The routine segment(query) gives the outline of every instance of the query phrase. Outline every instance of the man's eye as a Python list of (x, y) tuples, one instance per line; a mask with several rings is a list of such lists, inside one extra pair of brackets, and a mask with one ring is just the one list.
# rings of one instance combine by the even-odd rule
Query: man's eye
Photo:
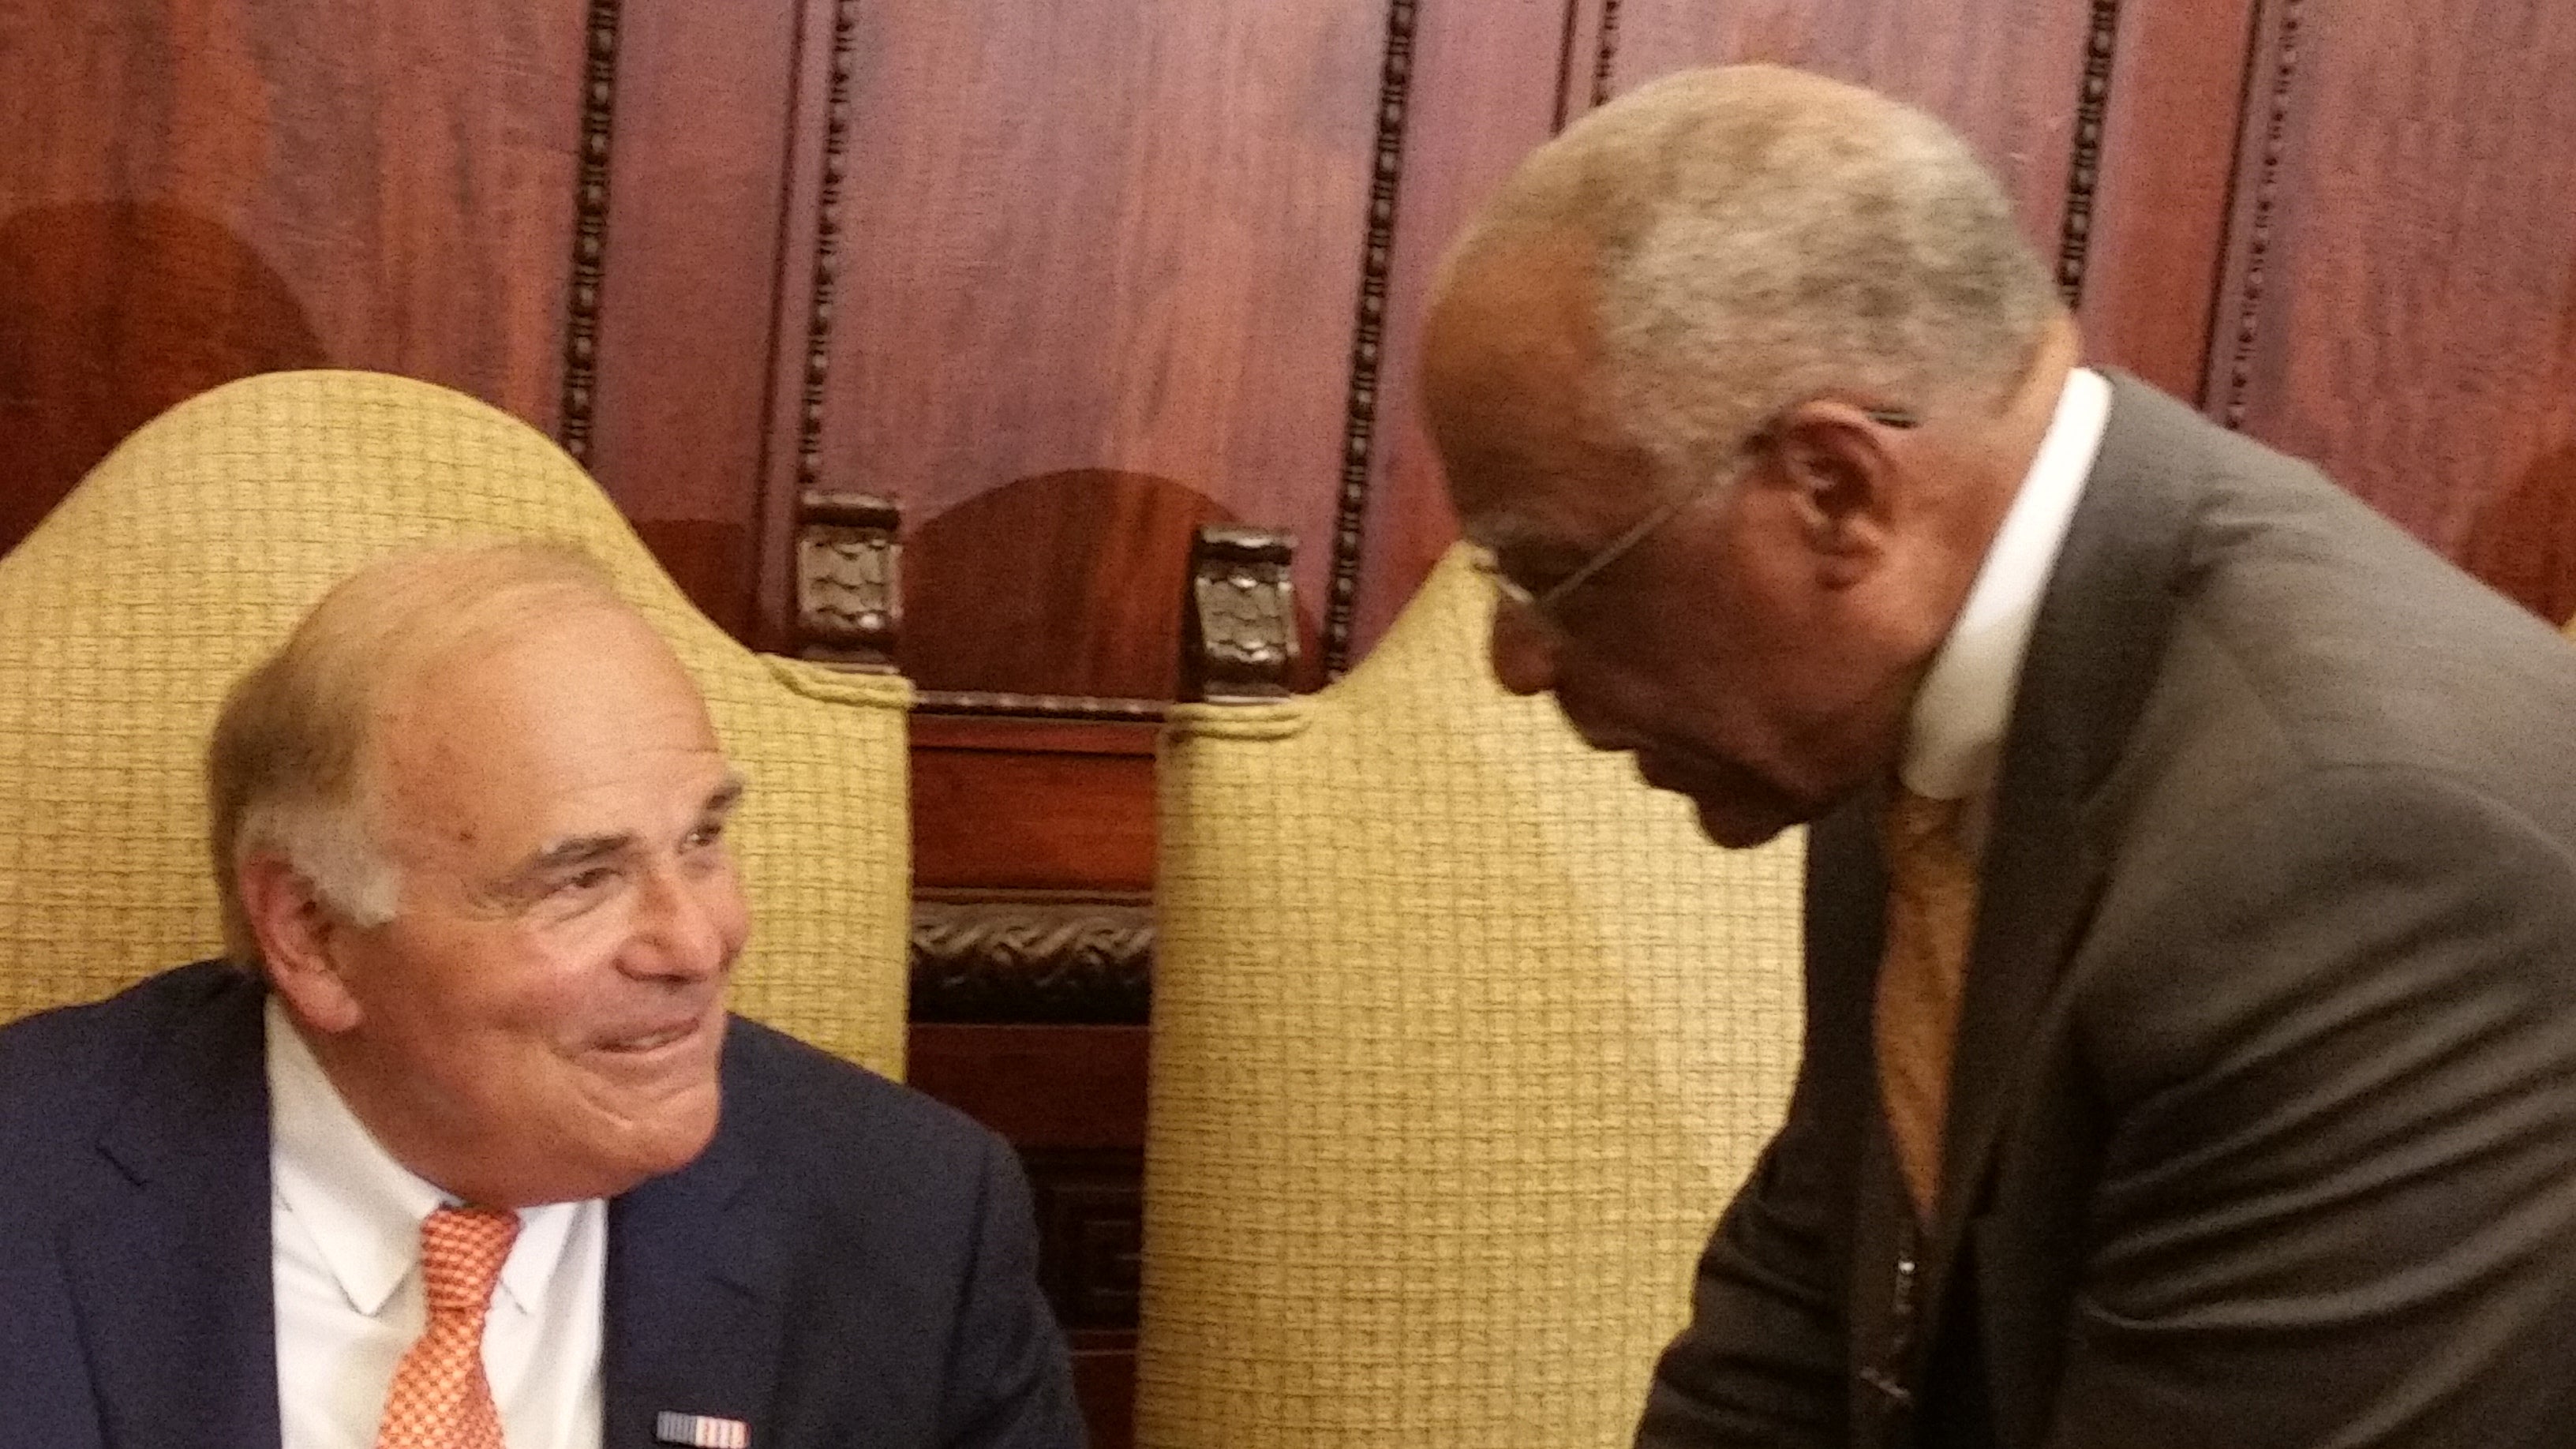
[(723, 822), (714, 822), (702, 826), (685, 837), (682, 843), (683, 849), (693, 851), (704, 849), (720, 843), (724, 836), (725, 826)]
[(617, 877), (617, 870), (608, 866), (592, 866), (559, 878), (554, 888), (558, 895), (580, 895), (594, 893), (612, 884)]

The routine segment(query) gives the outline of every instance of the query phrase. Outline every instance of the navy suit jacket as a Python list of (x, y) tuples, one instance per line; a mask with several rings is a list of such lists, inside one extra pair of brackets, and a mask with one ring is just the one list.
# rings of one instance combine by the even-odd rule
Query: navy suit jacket
[[(605, 1318), (603, 1439), (610, 1449), (652, 1445), (659, 1410), (744, 1420), (754, 1449), (823, 1446), (1055, 1449), (1082, 1443), (1062, 1338), (1037, 1288), (1030, 1203), (1013, 1155), (994, 1135), (927, 1099), (759, 1025), (734, 1019), (723, 1053), (723, 1120), (709, 1148), (689, 1167), (645, 1183), (610, 1202)], [(270, 1141), (259, 984), (216, 962), (157, 976), (105, 1002), (44, 1014), (0, 1030), (0, 1444), (69, 1449), (198, 1449), (279, 1444), (270, 1235)]]

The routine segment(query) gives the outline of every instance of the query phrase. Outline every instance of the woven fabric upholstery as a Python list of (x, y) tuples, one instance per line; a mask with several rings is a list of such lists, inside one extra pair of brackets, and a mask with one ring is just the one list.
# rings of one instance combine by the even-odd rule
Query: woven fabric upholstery
[(737, 1008), (883, 1071), (901, 1068), (908, 871), (905, 723), (910, 688), (900, 680), (844, 675), (744, 651), (686, 603), (596, 485), (543, 435), (484, 404), (426, 384), (373, 374), (303, 371), (247, 379), (188, 401), (136, 432), (0, 564), (0, 1019), (103, 994), (155, 970), (220, 952), (220, 926), (204, 845), (201, 750), (229, 681), (277, 644), (327, 587), (371, 558), (422, 541), (541, 536), (585, 547), (672, 644), (704, 690), (726, 750), (753, 786), (735, 837), (756, 920), (734, 993)]
[(1683, 801), (1647, 790), (1624, 760), (1588, 752), (1546, 700), (1508, 697), (1483, 662), (1488, 590), (1453, 554), (1363, 666), (1323, 694), (1278, 705), (1182, 708), (1166, 735), (1161, 768), (1159, 922), (1146, 1194), (1138, 1443), (1150, 1449), (1582, 1449), (1629, 1444), (1655, 1354), (1685, 1320), (1692, 1269), (1707, 1230), (1783, 1112), (1799, 1042), (1799, 839), (1736, 855), (1708, 846)]

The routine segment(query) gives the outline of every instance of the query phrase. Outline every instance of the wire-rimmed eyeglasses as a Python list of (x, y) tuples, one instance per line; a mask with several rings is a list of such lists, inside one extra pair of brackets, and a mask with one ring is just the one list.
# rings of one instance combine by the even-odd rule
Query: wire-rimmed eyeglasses
[[(1478, 547), (1472, 564), (1494, 590), (1499, 601), (1556, 624), (1555, 611), (1567, 595), (1625, 555), (1679, 513), (1733, 477), (1732, 470), (1668, 498), (1561, 579), (1536, 593), (1504, 574), (1491, 548)], [(1874, 407), (1859, 410), (1867, 420), (1888, 428), (1911, 429), (1920, 425), (1920, 416), (1906, 409)], [(1770, 438), (1774, 423), (1768, 420), (1748, 437), (1743, 449), (1749, 451)]]

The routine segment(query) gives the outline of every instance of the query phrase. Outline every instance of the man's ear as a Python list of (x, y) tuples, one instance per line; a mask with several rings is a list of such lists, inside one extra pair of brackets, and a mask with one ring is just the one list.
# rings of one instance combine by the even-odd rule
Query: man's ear
[(1777, 481), (1791, 490), (1790, 502), (1806, 542), (1831, 586), (1847, 586), (1867, 576), (1887, 557), (1899, 517), (1894, 465), (1877, 431), (1859, 409), (1837, 401), (1817, 400), (1793, 408), (1772, 426), (1767, 461)]
[(241, 864), (236, 883), (247, 921), (258, 942), (267, 980), (298, 1020), (310, 1030), (334, 1034), (356, 1027), (361, 1015), (358, 1003), (341, 974), (334, 950), (337, 937), (348, 929), (330, 910), (310, 881), (288, 862), (270, 854), (254, 853)]

